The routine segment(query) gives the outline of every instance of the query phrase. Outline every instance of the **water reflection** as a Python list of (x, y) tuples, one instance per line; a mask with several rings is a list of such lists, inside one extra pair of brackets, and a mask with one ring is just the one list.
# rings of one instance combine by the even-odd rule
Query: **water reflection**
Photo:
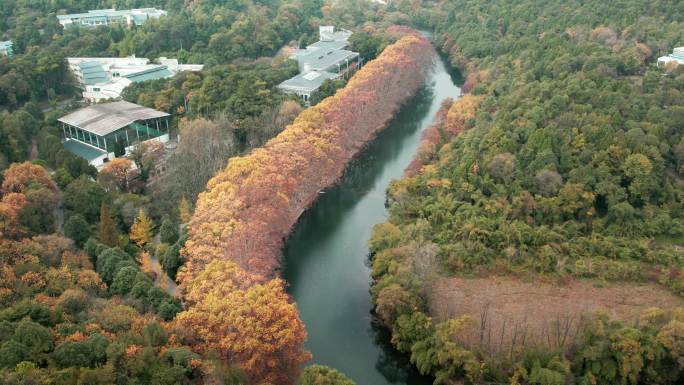
[(330, 366), (343, 372), (359, 385), (388, 385), (392, 384), (421, 385), (432, 384), (432, 379), (419, 375), (407, 358), (393, 349), (387, 330), (372, 322), (372, 305), (369, 292), (370, 276), (367, 241), (374, 225), (386, 219), (385, 192), (391, 180), (401, 177), (416, 151), (423, 130), (430, 124), (444, 98), (460, 96), (460, 91), (440, 60), (436, 60), (435, 70), (430, 76), (426, 86), (408, 103), (391, 123), (348, 168), (340, 183), (324, 191), (317, 203), (303, 215), (285, 246), (283, 275), (290, 285), (288, 290), (295, 299), (308, 333), (307, 347), (313, 354), (314, 362)]
[(421, 375), (415, 367), (410, 362), (408, 356), (397, 351), (391, 344), (391, 336), (389, 330), (377, 322), (371, 322), (369, 330), (372, 334), (375, 344), (382, 348), (381, 353), (378, 357), (375, 367), (387, 380), (390, 384), (403, 384), (428, 385), (433, 383), (433, 378), (428, 376)]

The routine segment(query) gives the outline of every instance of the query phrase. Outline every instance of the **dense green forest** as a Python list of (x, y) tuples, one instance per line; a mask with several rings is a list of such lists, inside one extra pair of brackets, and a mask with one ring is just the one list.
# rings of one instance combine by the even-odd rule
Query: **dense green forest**
[[(684, 43), (684, 4), (677, 1), (463, 1), (446, 1), (431, 11), (430, 21), (436, 29), (438, 42), (453, 65), (466, 71), (467, 102), (455, 103), (439, 127), (442, 137), (418, 173), (394, 183), (389, 192), (390, 220), (374, 229), (373, 294), (379, 316), (393, 331), (393, 343), (408, 354), (422, 372), (434, 374), (438, 384), (457, 377), (475, 383), (556, 384), (599, 384), (673, 383), (682, 379), (682, 311), (652, 310), (637, 325), (602, 317), (584, 324), (572, 341), (552, 348), (524, 348), (506, 353), (488, 351), (479, 345), (462, 343), (474, 320), (465, 317), (438, 323), (432, 320), (435, 282), (444, 277), (510, 276), (529, 281), (568, 282), (577, 279), (591, 279), (595, 282), (654, 282), (680, 295), (684, 294), (682, 239), (683, 225), (684, 68), (656, 68), (655, 59)], [(458, 117), (474, 99), (477, 103), (472, 115)]]

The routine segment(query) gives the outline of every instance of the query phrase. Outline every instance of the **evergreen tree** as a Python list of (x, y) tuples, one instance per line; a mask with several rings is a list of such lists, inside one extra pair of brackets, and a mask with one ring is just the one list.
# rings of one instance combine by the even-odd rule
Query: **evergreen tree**
[(119, 245), (119, 232), (116, 225), (109, 212), (109, 207), (103, 203), (100, 210), (100, 221), (98, 231), (98, 237), (103, 244), (113, 247)]
[(74, 214), (65, 221), (63, 231), (65, 236), (69, 237), (75, 242), (78, 247), (82, 247), (88, 239), (90, 235), (90, 226), (83, 216), (80, 214)]
[(166, 215), (162, 220), (160, 228), (160, 236), (161, 242), (169, 244), (174, 244), (177, 240), (179, 235), (177, 227)]

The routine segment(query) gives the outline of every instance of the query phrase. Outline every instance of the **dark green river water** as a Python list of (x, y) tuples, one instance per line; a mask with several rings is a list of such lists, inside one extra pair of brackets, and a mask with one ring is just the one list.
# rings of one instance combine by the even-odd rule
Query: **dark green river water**
[(376, 139), (348, 168), (345, 176), (340, 184), (325, 191), (315, 205), (303, 215), (286, 245), (284, 277), (290, 285), (289, 290), (297, 304), (308, 333), (307, 347), (313, 354), (313, 361), (338, 369), (360, 385), (408, 384), (413, 385), (432, 384), (432, 379), (419, 375), (403, 356), (394, 351), (388, 341), (388, 332), (372, 323), (369, 269), (367, 241), (370, 237), (372, 227), (386, 219), (385, 192), (391, 180), (400, 178), (416, 152), (422, 130), (430, 125), (443, 100), (448, 97), (457, 98), (460, 94), (460, 76), (448, 72), (442, 60), (436, 56), (433, 72), (429, 75), (425, 86)]

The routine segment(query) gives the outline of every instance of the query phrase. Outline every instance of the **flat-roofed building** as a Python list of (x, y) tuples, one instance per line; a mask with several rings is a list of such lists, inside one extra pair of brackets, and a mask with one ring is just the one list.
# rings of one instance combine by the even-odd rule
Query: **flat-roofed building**
[(311, 71), (311, 72), (300, 74), (283, 82), (277, 86), (280, 89), (285, 92), (297, 94), (308, 106), (312, 93), (319, 89), (326, 80), (332, 80), (339, 79), (341, 75), (328, 72)]
[(673, 53), (666, 56), (659, 57), (657, 62), (658, 66), (664, 66), (673, 63), (677, 66), (684, 64), (684, 47), (678, 47), (673, 49)]
[(344, 29), (336, 30), (334, 26), (319, 26), (319, 41), (347, 41), (352, 34), (352, 32)]
[(11, 41), (0, 41), (0, 55), (4, 55), (8, 57), (13, 57), (14, 53), (13, 48), (13, 42)]
[(153, 8), (142, 8), (138, 9), (118, 10), (112, 9), (90, 10), (84, 13), (57, 15), (58, 22), (65, 28), (75, 26), (79, 26), (92, 27), (113, 24), (123, 24), (128, 26), (144, 24), (147, 20), (156, 18), (167, 15), (166, 11)]
[(345, 77), (348, 72), (359, 68), (362, 60), (358, 53), (345, 49), (349, 45), (348, 40), (352, 33), (351, 31), (343, 30), (336, 31), (334, 26), (319, 26), (319, 41), (308, 46), (304, 49), (297, 50), (290, 57), (297, 60), (300, 74), (283, 82), (276, 87), (283, 91), (299, 95), (306, 104), (310, 104), (311, 94), (320, 88), (325, 81)]
[(337, 73), (339, 74), (349, 69), (350, 64), (354, 67), (359, 56), (358, 53), (346, 50), (337, 50), (331, 49), (327, 50), (319, 49), (311, 52), (298, 58), (299, 68), (300, 72), (305, 73), (311, 71), (324, 71)]
[(89, 102), (99, 102), (105, 100), (120, 98), (124, 89), (133, 83), (172, 77), (177, 73), (183, 71), (199, 71), (203, 70), (203, 65), (187, 64), (179, 64), (177, 60), (163, 57), (157, 59), (158, 63), (151, 63), (149, 59), (132, 56), (123, 58), (67, 58), (69, 67), (83, 89), (83, 97)]
[(73, 153), (86, 159), (92, 165), (100, 167), (117, 155), (122, 155), (129, 152), (135, 144), (145, 141), (154, 140), (163, 143), (169, 141), (169, 114), (125, 101), (119, 101), (88, 106), (58, 119), (61, 126), (64, 138), (64, 146)]

